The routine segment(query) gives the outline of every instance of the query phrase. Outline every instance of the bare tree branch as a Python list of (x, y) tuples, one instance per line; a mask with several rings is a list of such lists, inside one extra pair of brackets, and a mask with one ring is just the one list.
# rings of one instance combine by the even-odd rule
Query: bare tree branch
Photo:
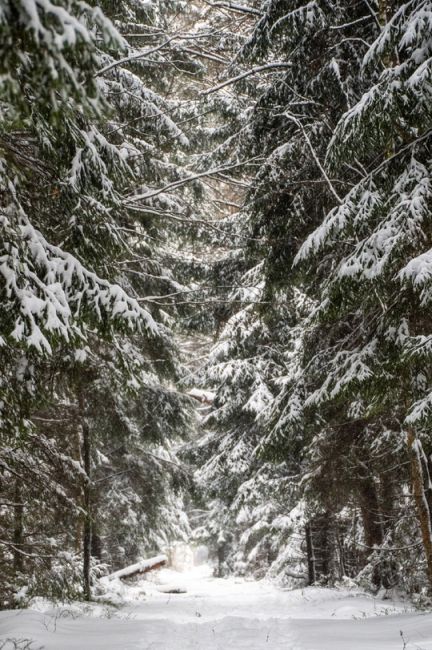
[(248, 77), (257, 73), (262, 72), (270, 71), (276, 69), (285, 69), (293, 67), (290, 63), (277, 62), (275, 63), (271, 63), (253, 68), (227, 80), (207, 90), (200, 93), (201, 96), (207, 96), (214, 93), (223, 88), (229, 85), (231, 85)]
[(150, 54), (154, 53), (161, 50), (178, 37), (174, 36), (166, 40), (162, 43), (155, 47), (147, 50), (142, 51), (115, 61), (101, 69), (95, 73), (94, 77), (98, 77), (115, 68), (116, 67), (121, 66), (132, 61), (138, 60), (144, 58)]
[(142, 200), (146, 200), (152, 198), (165, 192), (173, 190), (186, 184), (205, 177), (217, 175), (229, 170), (244, 166), (254, 161), (263, 159), (260, 157), (255, 157), (244, 161), (230, 165), (213, 169), (192, 175), (186, 178), (175, 181), (157, 190), (151, 190), (143, 194), (133, 195), (125, 200), (125, 205), (127, 206)]
[(264, 15), (262, 12), (256, 9), (228, 1), (224, 2), (211, 2), (207, 0), (204, 0), (205, 4), (211, 7), (218, 8), (227, 9), (235, 12), (242, 13), (250, 14), (260, 16)]

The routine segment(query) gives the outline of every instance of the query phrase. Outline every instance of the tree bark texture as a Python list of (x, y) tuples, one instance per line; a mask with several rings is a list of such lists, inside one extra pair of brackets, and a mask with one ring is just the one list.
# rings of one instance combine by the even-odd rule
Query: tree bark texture
[(13, 569), (15, 574), (23, 571), (23, 554), (19, 552), (23, 550), (24, 532), (24, 507), (21, 501), (22, 498), (20, 482), (17, 477), (15, 481), (14, 498), (15, 502), (14, 511), (14, 521), (13, 542), (14, 546), (13, 555)]
[(91, 578), (90, 574), (91, 564), (92, 534), (91, 505), (91, 440), (89, 427), (84, 417), (82, 425), (83, 437), (83, 459), (85, 472), (87, 476), (83, 489), (84, 505), (85, 514), (83, 532), (83, 568), (84, 596), (85, 600), (91, 601)]
[(425, 492), (424, 477), (420, 444), (415, 434), (414, 428), (410, 427), (407, 433), (407, 442), (410, 455), (410, 464), (412, 489), (417, 511), (417, 515), (420, 527), (424, 551), (426, 559), (427, 571), (431, 591), (432, 589), (432, 525), (430, 512), (426, 494)]
[[(382, 547), (383, 539), (383, 533), (378, 496), (376, 486), (372, 476), (365, 476), (361, 481), (359, 486), (360, 506), (365, 536), (365, 541), (370, 553), (376, 548)], [(380, 562), (373, 567), (372, 578), (372, 582), (375, 588), (379, 589), (382, 581)]]

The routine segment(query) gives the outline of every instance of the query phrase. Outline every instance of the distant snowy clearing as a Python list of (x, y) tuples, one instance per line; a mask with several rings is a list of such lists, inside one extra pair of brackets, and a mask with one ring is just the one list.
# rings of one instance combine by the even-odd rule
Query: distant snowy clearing
[[(313, 588), (291, 591), (282, 590), (266, 582), (250, 582), (238, 579), (214, 579), (208, 569), (200, 568), (184, 574), (164, 569), (152, 576), (152, 582), (142, 580), (122, 594), (130, 601), (119, 609), (97, 605), (85, 606), (81, 604), (54, 608), (45, 602), (38, 602), (32, 609), (0, 612), (0, 649), (9, 650), (17, 648), (29, 650), (205, 650), (393, 650), (432, 650), (432, 615), (415, 612), (403, 603), (379, 600), (358, 591)], [(188, 592), (175, 594), (165, 593), (171, 588)]]

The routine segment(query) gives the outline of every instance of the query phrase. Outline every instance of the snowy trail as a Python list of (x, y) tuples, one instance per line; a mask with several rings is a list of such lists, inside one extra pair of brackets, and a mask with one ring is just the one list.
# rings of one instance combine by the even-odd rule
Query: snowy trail
[[(85, 613), (82, 606), (53, 608), (40, 603), (38, 610), (0, 612), (0, 649), (7, 650), (17, 647), (32, 650), (147, 650), (293, 650), (403, 650), (402, 632), (406, 643), (405, 650), (432, 650), (432, 614), (411, 613), (404, 604), (378, 600), (356, 591), (311, 588), (286, 592), (264, 582), (246, 582), (234, 579), (218, 580), (198, 571), (180, 575), (166, 570), (159, 573), (161, 583), (186, 587), (187, 593), (181, 594), (160, 593), (152, 584), (140, 583), (147, 592), (145, 599), (135, 601), (115, 612), (94, 605)], [(1, 645), (7, 639), (32, 639), (31, 646), (9, 644)]]

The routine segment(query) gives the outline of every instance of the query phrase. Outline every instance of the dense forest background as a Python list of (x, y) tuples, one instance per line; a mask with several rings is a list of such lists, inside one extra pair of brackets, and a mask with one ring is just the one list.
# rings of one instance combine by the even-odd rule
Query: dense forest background
[(220, 572), (269, 577), (290, 585), (355, 582), (374, 591), (398, 589), (425, 603), (432, 590), (432, 395), (431, 378), (432, 332), (432, 0), (263, 0), (217, 1), (151, 0), (0, 0), (0, 470), (0, 583), (2, 608), (20, 605), (33, 596), (91, 599), (99, 576), (180, 541), (208, 545)]

